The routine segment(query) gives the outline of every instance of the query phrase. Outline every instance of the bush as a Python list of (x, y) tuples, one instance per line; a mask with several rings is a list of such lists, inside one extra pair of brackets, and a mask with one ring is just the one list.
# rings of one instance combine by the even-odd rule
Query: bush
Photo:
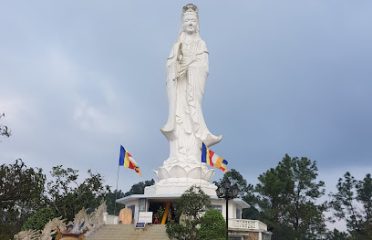
[[(180, 198), (177, 202), (176, 218), (176, 222), (168, 222), (166, 226), (166, 230), (168, 235), (170, 239), (185, 240), (199, 240), (198, 235), (198, 227), (201, 221), (202, 215), (208, 208), (210, 205), (210, 197), (203, 192), (200, 187), (193, 186), (186, 191)], [(176, 223), (178, 219), (180, 223)]]
[(215, 209), (209, 209), (209, 210), (205, 212), (204, 216), (201, 219), (200, 227), (198, 233), (199, 239), (202, 240), (224, 240), (225, 238), (225, 221), (220, 211), (219, 211)]
[(37, 211), (29, 217), (27, 219), (25, 223), (23, 224), (22, 229), (25, 230), (42, 230), (47, 222), (52, 219), (56, 217), (56, 215), (54, 211), (52, 209), (48, 208), (42, 208)]

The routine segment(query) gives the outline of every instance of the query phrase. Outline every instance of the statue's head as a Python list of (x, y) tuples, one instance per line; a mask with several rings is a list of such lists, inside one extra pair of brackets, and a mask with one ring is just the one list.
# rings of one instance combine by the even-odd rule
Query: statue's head
[(182, 22), (182, 31), (188, 34), (192, 34), (200, 32), (199, 31), (199, 21), (197, 5), (196, 7), (195, 5), (190, 3), (191, 4), (188, 4), (183, 7)]

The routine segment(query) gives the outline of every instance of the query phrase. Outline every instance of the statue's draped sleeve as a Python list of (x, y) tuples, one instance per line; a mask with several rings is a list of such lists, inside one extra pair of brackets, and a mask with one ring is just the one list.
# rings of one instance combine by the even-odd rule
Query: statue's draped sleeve
[(167, 123), (165, 125), (162, 129), (163, 133), (165, 133), (167, 137), (170, 137), (169, 133), (173, 131), (175, 127), (175, 116), (177, 100), (177, 83), (176, 79), (177, 75), (177, 54), (179, 46), (178, 42), (173, 45), (173, 46), (170, 53), (166, 63), (166, 86), (168, 98), (169, 110)]
[(181, 43), (177, 42), (173, 45), (173, 46), (167, 59), (166, 67), (167, 73), (167, 82), (170, 81), (174, 81), (177, 75), (177, 71), (176, 67), (177, 63), (177, 57), (179, 45)]
[(209, 65), (208, 52), (206, 44), (203, 40), (199, 40), (201, 41), (198, 41), (195, 59), (195, 63), (192, 63), (190, 67), (191, 71), (195, 71), (196, 76), (198, 85), (195, 87), (200, 91), (196, 91), (198, 100), (201, 101), (201, 97), (202, 97), (204, 93), (205, 83), (207, 79), (209, 71)]

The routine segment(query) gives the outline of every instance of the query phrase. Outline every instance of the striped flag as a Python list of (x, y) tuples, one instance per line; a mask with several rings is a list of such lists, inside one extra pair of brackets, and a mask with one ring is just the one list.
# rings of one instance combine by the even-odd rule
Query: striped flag
[(227, 160), (226, 160), (219, 156), (213, 151), (208, 148), (204, 143), (202, 143), (201, 158), (201, 162), (206, 163), (206, 164), (215, 168), (217, 168), (225, 172), (227, 171), (227, 166), (228, 164)]
[(119, 165), (120, 166), (124, 166), (124, 168), (127, 168), (135, 170), (137, 174), (141, 176), (141, 170), (138, 166), (136, 162), (133, 158), (131, 154), (127, 151), (125, 149), (121, 144), (120, 148)]

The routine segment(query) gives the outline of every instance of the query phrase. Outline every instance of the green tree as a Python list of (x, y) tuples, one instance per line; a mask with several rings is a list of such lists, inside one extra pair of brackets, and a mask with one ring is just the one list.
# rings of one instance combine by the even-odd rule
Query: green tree
[(259, 215), (259, 212), (256, 207), (257, 207), (257, 198), (255, 195), (254, 191), (254, 187), (252, 184), (248, 184), (246, 180), (237, 170), (233, 169), (231, 169), (223, 175), (223, 177), (218, 181), (213, 182), (215, 183), (217, 187), (222, 186), (223, 186), (224, 181), (225, 182), (228, 178), (232, 185), (233, 184), (237, 184), (240, 191), (239, 196), (241, 198), (251, 206), (247, 209), (243, 209), (242, 216), (243, 219), (258, 219)]
[(145, 187), (150, 186), (155, 184), (155, 182), (152, 178), (151, 180), (147, 180), (143, 182), (143, 181), (137, 183), (131, 186), (130, 190), (124, 194), (124, 197), (127, 196), (134, 194), (143, 194), (144, 192)]
[(106, 196), (107, 212), (111, 215), (116, 215), (120, 210), (120, 209), (124, 207), (123, 205), (116, 204), (116, 213), (115, 210), (115, 205), (116, 199), (119, 199), (124, 197), (125, 196), (123, 192), (120, 190), (114, 190), (113, 192), (111, 191), (108, 192)]
[(11, 239), (16, 232), (20, 231), (21, 227), (24, 222), (33, 211), (43, 205), (43, 195), (44, 191), (45, 175), (43, 174), (41, 169), (28, 167), (24, 163), (21, 159), (17, 159), (14, 164), (4, 164), (0, 165), (0, 239)]
[(29, 216), (24, 224), (23, 223), (22, 230), (42, 230), (46, 223), (50, 220), (58, 216), (56, 214), (51, 208), (47, 207), (44, 208), (42, 208), (33, 213), (30, 217)]
[(87, 209), (88, 211), (97, 208), (101, 202), (105, 200), (106, 195), (109, 190), (109, 186), (104, 186), (102, 177), (99, 173), (95, 174), (88, 170), (88, 177), (78, 184), (78, 171), (70, 168), (64, 169), (61, 164), (60, 166), (53, 167), (51, 172), (52, 180), (47, 183), (48, 202), (50, 206), (57, 213), (55, 214), (72, 221), (77, 212), (83, 208)]
[(206, 211), (204, 215), (201, 219), (200, 227), (198, 230), (198, 238), (201, 240), (224, 240), (225, 238), (225, 221), (220, 211), (219, 211), (215, 209), (210, 209)]
[(176, 218), (178, 222), (168, 222), (166, 226), (166, 230), (168, 235), (171, 239), (184, 240), (198, 240), (198, 230), (197, 226), (201, 223), (202, 215), (209, 207), (211, 205), (209, 196), (202, 191), (200, 187), (193, 186), (186, 191), (180, 198), (177, 202)]
[(334, 216), (339, 219), (345, 219), (347, 224), (347, 229), (351, 236), (351, 239), (372, 239), (372, 183), (371, 174), (367, 174), (363, 180), (358, 181), (348, 172), (346, 172), (343, 177), (338, 180), (337, 189), (336, 193), (331, 193), (332, 201), (329, 203), (334, 211)]
[(334, 230), (329, 232), (326, 234), (326, 238), (324, 239), (331, 240), (351, 240), (347, 233), (338, 231), (339, 230), (335, 229)]
[(270, 169), (258, 177), (259, 182), (256, 187), (258, 195), (258, 201), (261, 211), (261, 220), (269, 225), (269, 229), (273, 232), (272, 240), (291, 239), (318, 239), (320, 235), (325, 233), (325, 220), (322, 212), (326, 209), (325, 203), (318, 204), (319, 198), (324, 195), (324, 182), (316, 180), (318, 173), (316, 162), (304, 157), (291, 157), (286, 154), (280, 163), (274, 168)]

